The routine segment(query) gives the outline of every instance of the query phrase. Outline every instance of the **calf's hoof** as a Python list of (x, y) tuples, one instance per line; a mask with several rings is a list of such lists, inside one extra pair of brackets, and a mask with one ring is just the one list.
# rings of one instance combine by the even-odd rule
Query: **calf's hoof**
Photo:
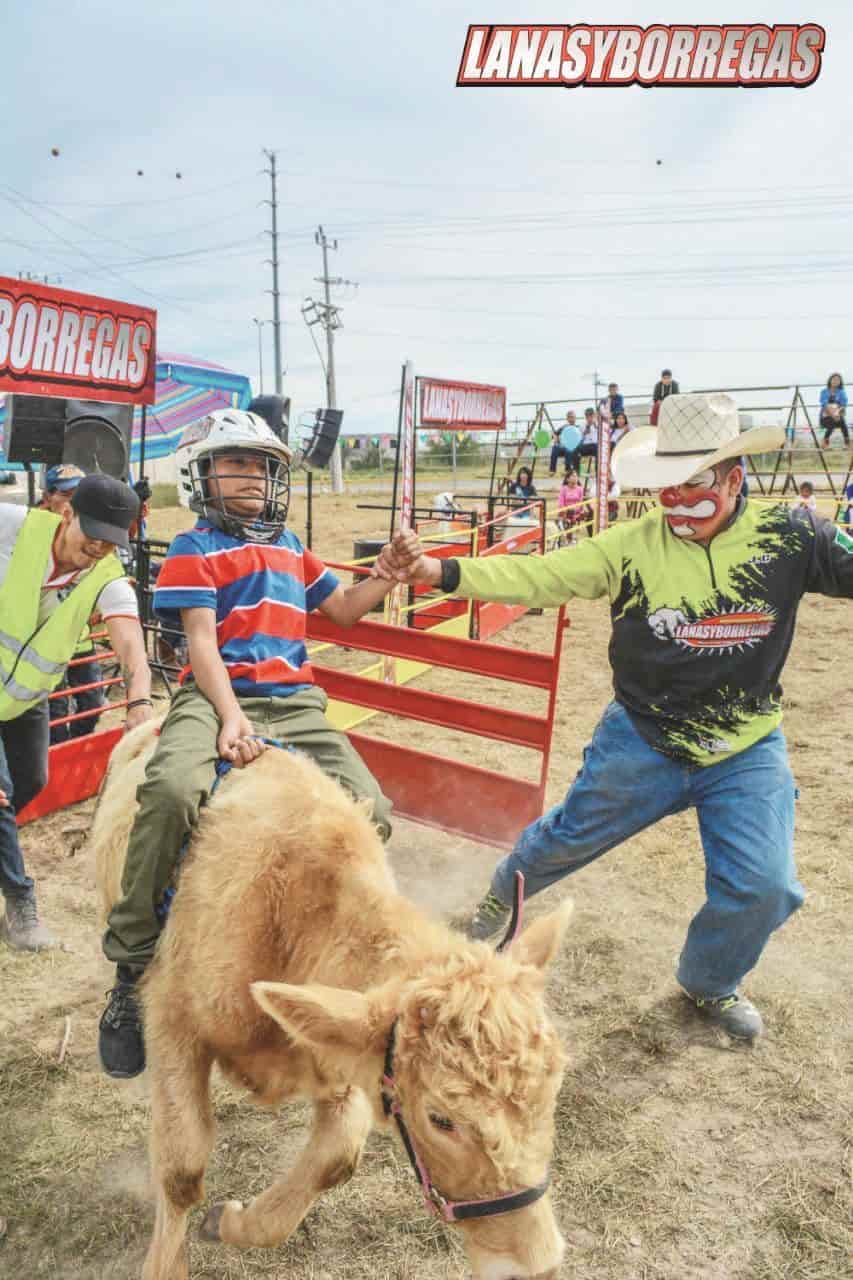
[(243, 1207), (242, 1203), (238, 1201), (228, 1201), (213, 1206), (207, 1213), (199, 1229), (199, 1234), (203, 1240), (215, 1243), (222, 1243), (223, 1239), (220, 1228), (223, 1215), (229, 1208), (233, 1211), (238, 1212), (242, 1211)]

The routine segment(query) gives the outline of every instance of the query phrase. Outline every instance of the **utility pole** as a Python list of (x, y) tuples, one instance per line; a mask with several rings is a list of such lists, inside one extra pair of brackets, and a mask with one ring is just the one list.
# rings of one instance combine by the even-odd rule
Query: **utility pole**
[[(338, 249), (337, 240), (330, 240), (320, 225), (315, 235), (315, 243), (321, 247), (323, 258), (323, 275), (315, 279), (324, 286), (324, 303), (318, 303), (307, 298), (302, 312), (307, 324), (322, 323), (326, 334), (327, 356), (325, 372), (326, 378), (326, 399), (328, 408), (337, 408), (334, 357), (334, 331), (342, 326), (339, 308), (332, 303), (330, 289), (332, 285), (338, 286), (355, 283), (339, 277), (330, 278), (328, 268), (328, 249)], [(338, 494), (343, 492), (343, 474), (340, 444), (336, 443), (329, 464), (332, 492)]]
[(262, 339), (262, 331), (265, 321), (261, 320), (253, 316), (253, 323), (257, 326), (258, 340), (259, 385), (259, 393), (263, 395), (263, 362)]
[(263, 202), (271, 206), (271, 230), (267, 232), (271, 238), (272, 257), (266, 261), (272, 266), (273, 280), (272, 296), (273, 300), (273, 330), (275, 394), (279, 396), (283, 395), (282, 384), (282, 368), (279, 275), (277, 212), (277, 187), (276, 152), (264, 149), (263, 153), (269, 161), (269, 168), (263, 171), (270, 175), (271, 185), (271, 199)]

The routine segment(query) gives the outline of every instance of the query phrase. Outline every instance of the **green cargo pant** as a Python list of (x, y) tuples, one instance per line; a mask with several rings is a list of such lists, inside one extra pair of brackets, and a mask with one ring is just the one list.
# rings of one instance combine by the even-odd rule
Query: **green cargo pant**
[[(145, 779), (137, 794), (140, 806), (130, 834), (122, 882), (122, 896), (112, 908), (102, 945), (109, 960), (137, 969), (145, 966), (153, 957), (160, 930), (155, 910), (171, 880), (178, 854), (212, 788), (218, 756), (216, 742), (221, 723), (211, 703), (192, 683), (177, 692), (162, 728), (157, 749), (148, 764)], [(316, 687), (279, 698), (239, 697), (241, 708), (260, 735), (279, 739), (311, 756), (324, 771), (356, 797), (373, 801), (373, 818), (383, 839), (389, 837), (391, 805), (345, 735), (332, 729), (325, 717), (326, 694)]]

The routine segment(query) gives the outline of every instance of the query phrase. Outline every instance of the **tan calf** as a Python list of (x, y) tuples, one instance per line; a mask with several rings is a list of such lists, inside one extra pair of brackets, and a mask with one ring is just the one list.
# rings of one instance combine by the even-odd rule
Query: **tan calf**
[[(294, 1168), (245, 1206), (234, 1200), (209, 1210), (202, 1229), (205, 1237), (241, 1247), (278, 1245), (289, 1238), (321, 1192), (352, 1176), (371, 1128), (391, 1124), (382, 1107), (382, 1075), (392, 1027), (394, 1090), (407, 1131), (432, 1184), (450, 1201), (488, 1200), (544, 1181), (553, 1143), (553, 1109), (563, 1070), (563, 1051), (543, 1006), (543, 970), (558, 949), (570, 907), (536, 921), (507, 953), (497, 954), (485, 944), (468, 942), (425, 916), (397, 892), (380, 842), (365, 812), (311, 762), (293, 753), (271, 750), (244, 772), (230, 776), (202, 814), (158, 953), (143, 982), (143, 1001), (152, 1103), (152, 1166), (157, 1195), (155, 1226), (143, 1280), (184, 1280), (189, 1275), (185, 1239), (187, 1212), (203, 1198), (203, 1175), (215, 1136), (208, 1086), (213, 1063), (263, 1105), (305, 1097), (315, 1101), (314, 1130)], [(473, 1273), (481, 1280), (549, 1279), (556, 1276), (564, 1247), (547, 1194), (525, 1208), (460, 1224)], [(114, 897), (139, 775), (154, 742), (152, 727), (142, 726), (121, 745), (108, 777), (92, 836), (104, 902)]]

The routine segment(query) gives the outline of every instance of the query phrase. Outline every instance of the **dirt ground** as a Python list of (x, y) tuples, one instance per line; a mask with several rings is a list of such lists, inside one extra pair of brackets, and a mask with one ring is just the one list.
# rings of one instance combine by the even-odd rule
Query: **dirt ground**
[[(850, 748), (849, 603), (807, 598), (785, 681), (787, 735), (799, 787), (798, 862), (809, 896), (803, 911), (773, 940), (746, 989), (765, 1014), (769, 1033), (753, 1050), (738, 1047), (694, 1021), (674, 985), (671, 969), (688, 921), (703, 899), (703, 867), (695, 820), (688, 814), (663, 822), (536, 901), (534, 911), (570, 892), (577, 903), (570, 938), (550, 982), (550, 1006), (565, 1036), (570, 1062), (559, 1103), (553, 1174), (555, 1206), (569, 1246), (562, 1275), (573, 1280), (832, 1280), (853, 1275), (853, 990)], [(130, 1280), (139, 1276), (152, 1221), (146, 1170), (146, 1080), (119, 1085), (100, 1074), (95, 1055), (96, 1026), (111, 973), (100, 953), (92, 870), (80, 845), (87, 804), (26, 827), (22, 837), (46, 917), (70, 950), (27, 958), (0, 947), (0, 1215), (8, 1227), (0, 1245), (0, 1275), (71, 1280)], [(403, 1153), (386, 1137), (373, 1137), (358, 1177), (320, 1202), (293, 1240), (277, 1251), (237, 1253), (197, 1242), (193, 1219), (191, 1270), (194, 1280), (269, 1277), (287, 1280), (455, 1280), (467, 1273), (454, 1235), (425, 1216)], [(257, 1112), (238, 1092), (216, 1085), (219, 1138), (208, 1170), (207, 1200), (252, 1197), (291, 1159), (302, 1138), (304, 1111)], [(561, 797), (609, 694), (605, 605), (578, 601), (571, 605), (548, 798)], [(443, 914), (474, 902), (487, 884), (495, 851), (399, 822), (388, 853), (408, 893)], [(352, 535), (380, 530), (386, 516), (355, 509), (355, 500), (320, 494), (315, 515), (315, 547), (330, 558), (350, 554)], [(532, 777), (529, 752), (418, 727), (418, 744)], [(433, 672), (422, 685), (523, 706), (519, 693)], [(554, 621), (548, 615), (521, 621), (500, 639), (535, 649), (549, 646)], [(187, 523), (186, 513), (160, 511), (152, 531), (168, 536)], [(395, 737), (401, 727), (376, 719), (366, 729)], [(301, 530), (300, 498), (295, 499), (293, 525)]]

